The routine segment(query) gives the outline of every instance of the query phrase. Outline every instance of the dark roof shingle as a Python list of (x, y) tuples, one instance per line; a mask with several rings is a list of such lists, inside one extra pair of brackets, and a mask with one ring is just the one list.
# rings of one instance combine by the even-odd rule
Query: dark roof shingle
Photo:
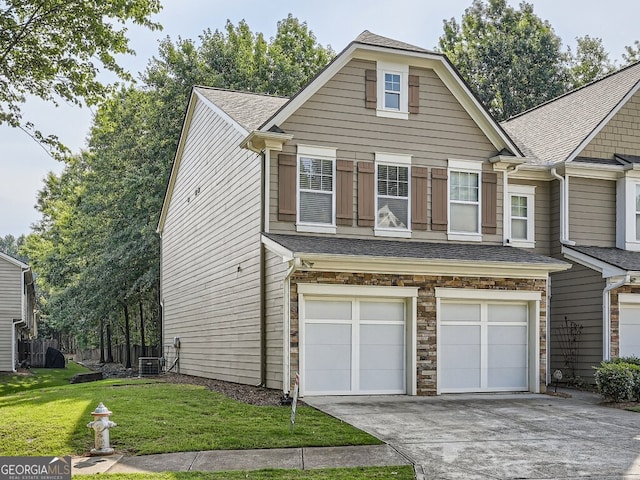
[(578, 252), (608, 264), (626, 271), (640, 271), (640, 252), (636, 252), (624, 250), (618, 248), (612, 247), (582, 246), (573, 246), (569, 248)]
[(278, 234), (268, 233), (266, 237), (276, 242), (295, 254), (318, 254), (371, 257), (388, 257), (459, 261), (468, 262), (496, 262), (549, 265), (565, 265), (565, 262), (531, 252), (516, 248), (496, 245), (437, 243), (372, 239), (329, 237)]

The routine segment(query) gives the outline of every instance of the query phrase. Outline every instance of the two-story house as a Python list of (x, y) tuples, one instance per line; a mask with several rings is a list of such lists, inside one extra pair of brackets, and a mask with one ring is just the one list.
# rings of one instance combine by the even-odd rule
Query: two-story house
[(568, 263), (549, 257), (551, 209), (545, 200), (551, 184), (534, 176), (511, 181), (509, 176), (527, 161), (523, 152), (485, 110), (445, 56), (365, 31), (291, 99), (199, 87), (193, 89), (158, 228), (162, 240), (161, 287), (165, 356), (181, 373), (288, 390), (299, 371), (301, 394), (437, 394), (446, 392), (543, 391), (548, 381), (547, 318), (550, 274), (570, 268)]
[(35, 315), (35, 293), (32, 272), (27, 265), (0, 251), (0, 371), (7, 372), (15, 371), (18, 358), (18, 341), (37, 335), (37, 325)]
[(640, 356), (640, 95), (640, 63), (636, 63), (604, 78), (549, 102), (505, 122), (503, 126), (528, 158), (529, 164), (514, 175), (530, 179), (536, 177), (551, 182), (548, 200), (553, 210), (551, 255), (571, 263), (573, 267), (569, 270), (552, 274), (551, 320), (552, 330), (551, 366), (593, 382), (593, 366), (605, 359), (621, 356)]

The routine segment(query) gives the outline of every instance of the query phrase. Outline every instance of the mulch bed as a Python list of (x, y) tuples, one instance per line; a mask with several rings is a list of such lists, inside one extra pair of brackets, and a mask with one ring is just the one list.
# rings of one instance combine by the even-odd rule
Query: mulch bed
[[(220, 393), (234, 400), (253, 405), (262, 406), (276, 406), (280, 405), (284, 394), (280, 391), (257, 386), (239, 384), (212, 379), (173, 373), (167, 373), (154, 378), (170, 383), (196, 385), (205, 387), (212, 391)], [(100, 371), (104, 374), (105, 378), (126, 378), (137, 377), (137, 372), (131, 369), (126, 369), (123, 365), (116, 363), (107, 363), (101, 364), (97, 362), (83, 361), (82, 364), (94, 371)]]

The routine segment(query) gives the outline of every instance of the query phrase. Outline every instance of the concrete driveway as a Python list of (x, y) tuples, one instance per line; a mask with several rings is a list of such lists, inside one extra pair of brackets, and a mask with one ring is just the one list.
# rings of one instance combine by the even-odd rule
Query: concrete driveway
[(305, 402), (374, 435), (389, 444), (417, 465), (416, 470), (429, 479), (563, 479), (583, 478), (612, 479), (640, 479), (640, 414), (598, 405), (599, 396), (572, 391), (573, 398), (562, 398), (545, 395), (521, 394), (487, 395), (449, 395), (438, 397), (379, 396), (357, 397), (306, 397)]

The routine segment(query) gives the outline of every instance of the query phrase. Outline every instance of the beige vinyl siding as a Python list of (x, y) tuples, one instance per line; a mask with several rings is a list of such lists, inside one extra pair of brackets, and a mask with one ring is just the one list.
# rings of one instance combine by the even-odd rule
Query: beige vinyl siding
[(599, 158), (612, 158), (613, 153), (633, 155), (637, 155), (640, 150), (640, 138), (637, 133), (640, 129), (640, 92), (637, 92), (613, 117), (579, 154), (579, 156)]
[(567, 271), (553, 274), (551, 280), (551, 349), (551, 371), (560, 368), (565, 376), (569, 375), (564, 359), (561, 338), (559, 334), (564, 323), (564, 317), (583, 326), (579, 339), (578, 360), (578, 368), (577, 373), (584, 382), (594, 383), (592, 366), (596, 365), (602, 360), (603, 352), (602, 303), (602, 294), (605, 284), (601, 274), (579, 264), (573, 264), (572, 268)]
[(237, 147), (244, 136), (198, 100), (189, 128), (162, 236), (162, 261), (161, 276), (164, 307), (164, 344), (171, 358), (173, 337), (180, 337), (180, 373), (251, 384), (260, 382), (260, 159), (255, 154)]
[(21, 312), (22, 308), (22, 288), (21, 290), (22, 276), (21, 269), (16, 265), (9, 263), (0, 257), (0, 371), (12, 371), (14, 367), (12, 362), (13, 320), (22, 318)]
[(281, 257), (266, 250), (265, 260), (266, 264), (265, 277), (265, 288), (267, 301), (266, 306), (266, 348), (267, 362), (266, 384), (267, 388), (283, 389), (283, 297), (284, 279), (288, 267), (287, 263), (283, 262)]
[[(377, 117), (375, 110), (365, 108), (365, 69), (375, 69), (375, 63), (357, 59), (351, 61), (320, 89), (280, 126), (286, 132), (294, 135), (294, 139), (285, 146), (285, 153), (296, 154), (296, 144), (308, 144), (336, 148), (338, 160), (365, 161), (374, 162), (375, 152), (406, 154), (412, 155), (412, 165), (434, 168), (447, 168), (449, 159), (479, 160), (485, 163), (483, 167), (486, 172), (493, 172), (487, 160), (498, 152), (432, 69), (410, 68), (410, 75), (419, 75), (420, 91), (420, 114), (410, 114), (408, 120)], [(270, 227), (272, 232), (295, 232), (295, 222), (278, 222), (277, 217), (278, 174), (276, 161), (272, 161), (270, 178)], [(501, 173), (498, 177), (498, 231), (494, 234), (484, 236), (484, 240), (498, 243), (502, 242), (502, 178)], [(373, 227), (351, 227), (338, 225), (337, 235), (366, 237), (373, 236)], [(413, 231), (412, 239), (446, 241), (446, 232), (429, 231)], [(357, 216), (357, 180), (353, 180), (354, 216)], [(431, 190), (429, 181), (428, 187), (429, 219), (431, 210)]]
[(582, 178), (578, 177), (569, 177), (569, 240), (573, 241), (580, 245), (586, 245), (606, 247), (616, 247), (616, 185), (615, 181)]

